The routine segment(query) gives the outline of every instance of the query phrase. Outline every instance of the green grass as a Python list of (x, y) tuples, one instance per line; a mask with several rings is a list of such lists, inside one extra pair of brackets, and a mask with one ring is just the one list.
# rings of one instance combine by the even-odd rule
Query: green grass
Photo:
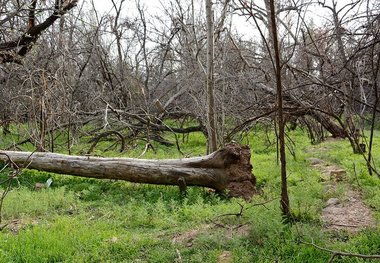
[[(342, 232), (334, 233), (321, 230), (320, 213), (326, 200), (323, 187), (319, 181), (319, 172), (309, 166), (307, 159), (312, 155), (342, 166), (348, 170), (349, 182), (357, 189), (363, 192), (364, 201), (372, 207), (378, 220), (380, 209), (380, 180), (369, 176), (362, 158), (358, 155), (353, 155), (347, 141), (326, 142), (316, 146), (312, 154), (305, 151), (311, 147), (305, 134), (299, 130), (289, 133), (290, 138), (295, 142), (294, 158), (288, 154), (288, 178), (291, 207), (296, 221), (290, 225), (283, 224), (278, 197), (280, 193), (279, 168), (276, 161), (276, 150), (274, 134), (267, 135), (259, 128), (242, 141), (251, 146), (253, 170), (262, 193), (254, 197), (251, 204), (239, 199), (228, 199), (208, 192), (203, 188), (190, 187), (186, 197), (180, 197), (178, 187), (145, 185), (109, 180), (103, 181), (25, 170), (19, 178), (20, 186), (16, 181), (4, 202), (3, 223), (10, 224), (0, 232), (0, 262), (181, 262), (198, 262), (217, 262), (223, 251), (231, 251), (233, 262), (327, 262), (330, 254), (297, 242), (301, 239), (332, 249), (367, 254), (380, 254), (380, 229), (361, 232), (355, 235)], [(202, 134), (194, 133), (183, 143), (180, 137), (180, 149), (187, 155), (195, 156), (205, 154), (205, 140)], [(183, 156), (173, 147), (165, 147), (154, 143), (156, 153), (150, 150), (142, 158), (177, 158)], [(121, 154), (114, 151), (103, 153), (102, 149), (106, 149), (111, 142), (104, 142), (97, 147), (96, 153), (100, 155), (125, 156), (136, 157), (142, 153), (144, 146), (143, 142)], [(38, 191), (33, 190), (35, 182), (44, 182), (51, 177), (54, 182), (51, 188)], [(89, 138), (83, 138), (82, 142), (72, 148), (74, 152), (79, 152), (89, 146), (83, 143)], [(227, 213), (239, 213), (241, 204), (245, 207), (242, 216), (220, 216)], [(333, 262), (363, 262), (358, 259), (341, 258)], [(374, 152), (377, 159), (380, 155), (380, 146)], [(12, 139), (4, 138), (0, 145), (4, 145)], [(264, 206), (255, 204), (274, 199)], [(380, 144), (380, 135), (376, 134), (376, 145)], [(166, 138), (174, 142), (172, 134), (167, 134)], [(351, 164), (355, 162), (356, 176)], [(1, 175), (4, 180), (7, 171)], [(25, 145), (25, 150), (32, 147)]]

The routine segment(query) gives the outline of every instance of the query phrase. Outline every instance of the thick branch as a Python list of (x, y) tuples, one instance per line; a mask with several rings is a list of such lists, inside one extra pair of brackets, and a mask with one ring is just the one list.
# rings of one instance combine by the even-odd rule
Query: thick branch
[[(0, 51), (5, 51), (13, 49), (19, 47), (27, 47), (31, 45), (37, 40), (39, 35), (45, 30), (51, 26), (58, 18), (66, 13), (73, 8), (77, 4), (78, 0), (64, 1), (68, 2), (60, 8), (55, 10), (53, 14), (48, 17), (45, 21), (35, 26), (34, 10), (36, 1), (32, 1), (31, 10), (29, 14), (29, 19), (28, 23), (29, 27), (27, 31), (21, 36), (18, 39), (0, 44)], [(2, 62), (11, 62), (17, 58), (8, 56), (10, 55), (5, 56), (0, 52), (0, 57), (2, 60)], [(22, 48), (18, 54), (18, 55), (22, 56), (26, 54), (25, 48)]]

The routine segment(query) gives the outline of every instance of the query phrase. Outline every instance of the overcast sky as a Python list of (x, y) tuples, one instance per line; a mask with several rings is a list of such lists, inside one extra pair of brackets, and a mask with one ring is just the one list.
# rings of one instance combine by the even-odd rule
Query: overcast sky
[[(232, 19), (233, 23), (233, 30), (244, 36), (246, 40), (258, 35), (256, 27), (253, 23), (252, 18), (247, 21), (246, 17), (238, 16), (234, 15)], [(331, 12), (327, 8), (323, 8), (317, 5), (314, 5), (307, 8), (308, 12), (304, 19), (308, 22), (313, 21), (314, 25), (321, 27), (331, 18)], [(158, 15), (162, 17), (164, 14), (163, 10), (167, 7), (170, 0), (140, 0), (140, 2), (146, 11), (146, 17), (151, 18)], [(125, 17), (137, 16), (137, 12), (135, 0), (125, 0), (122, 16)], [(105, 13), (112, 13), (112, 4), (111, 0), (93, 0), (98, 12)], [(352, 0), (326, 0), (326, 5), (332, 6), (332, 1), (336, 2), (338, 8), (348, 4)], [(195, 0), (195, 4), (201, 5), (204, 9), (204, 0)], [(293, 19), (297, 17), (296, 12), (292, 11), (292, 16), (286, 19)], [(179, 1), (187, 4), (191, 1)], [(262, 0), (255, 0), (255, 3), (262, 2)], [(118, 4), (121, 0), (115, 0)], [(89, 0), (83, 0), (89, 2)]]
[[(142, 5), (146, 11), (146, 16), (147, 18), (155, 16), (163, 16), (165, 8), (169, 6), (170, 0), (140, 0), (141, 7)], [(255, 29), (251, 21), (247, 21), (246, 17), (238, 16), (233, 16), (233, 30), (237, 30), (241, 34), (246, 36), (245, 38), (249, 39)], [(113, 13), (111, 0), (93, 0), (97, 10), (102, 13)], [(136, 7), (135, 0), (125, 0), (123, 14), (123, 16), (138, 16)], [(200, 8), (204, 9), (204, 0), (194, 0), (195, 4)], [(191, 1), (184, 1), (187, 5)], [(118, 4), (121, 0), (115, 0)]]

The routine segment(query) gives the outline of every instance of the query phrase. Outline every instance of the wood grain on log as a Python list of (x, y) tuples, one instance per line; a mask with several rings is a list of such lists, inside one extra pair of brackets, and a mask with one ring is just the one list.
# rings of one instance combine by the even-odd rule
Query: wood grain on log
[(183, 178), (188, 186), (202, 186), (211, 188), (221, 191), (227, 190), (229, 195), (235, 197), (241, 197), (247, 200), (251, 198), (255, 191), (256, 180), (252, 172), (252, 167), (250, 161), (250, 150), (248, 146), (242, 146), (235, 144), (230, 144), (224, 148), (206, 156), (180, 159), (154, 160), (149, 160), (130, 158), (105, 158), (86, 156), (74, 156), (61, 154), (42, 152), (29, 153), (31, 152), (0, 151), (0, 161), (8, 161), (7, 156), (9, 156), (13, 162), (22, 167), (28, 166), (29, 169), (34, 169), (48, 172), (93, 178), (104, 179), (115, 179), (128, 181), (136, 183), (141, 183), (167, 185), (178, 185), (179, 178)]

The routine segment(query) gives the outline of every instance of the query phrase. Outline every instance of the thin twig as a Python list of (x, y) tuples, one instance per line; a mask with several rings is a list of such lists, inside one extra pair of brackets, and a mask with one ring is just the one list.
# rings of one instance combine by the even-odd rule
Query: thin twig
[[(29, 167), (32, 161), (29, 162), (25, 167), (21, 169), (11, 158), (7, 153), (1, 152), (0, 151), (0, 155), (4, 155), (8, 158), (6, 165), (8, 167), (10, 163), (10, 167), (14, 170), (12, 172), (5, 181), (4, 181), (0, 183), (3, 184), (7, 183), (7, 184), (0, 198), (0, 225), (2, 222), (2, 213), (4, 200), (11, 189), (12, 184), (12, 180), (18, 180), (18, 177), (22, 171), (24, 169)], [(33, 154), (35, 153), (33, 151), (28, 157), (25, 162), (28, 162)], [(6, 225), (0, 226), (0, 231), (4, 229), (7, 225), (8, 224), (4, 224)]]
[(150, 147), (153, 151), (155, 151), (153, 145), (152, 144), (148, 142), (149, 143), (146, 143), (144, 150), (137, 158), (141, 158), (147, 151)]
[(380, 259), (380, 255), (367, 255), (363, 254), (351, 253), (339, 251), (337, 251), (326, 248), (316, 245), (312, 240), (311, 244), (310, 242), (306, 242), (302, 240), (299, 240), (300, 243), (307, 245), (313, 246), (313, 247), (323, 251), (328, 252), (332, 254), (328, 262), (330, 263), (333, 262), (334, 258), (338, 256), (347, 257), (353, 257), (367, 259)]
[(269, 208), (265, 206), (265, 205), (269, 203), (277, 200), (281, 198), (280, 197), (276, 197), (274, 198), (273, 198), (269, 200), (259, 203), (255, 203), (250, 205), (252, 206), (247, 208), (247, 209), (253, 207), (258, 206), (262, 206), (268, 210), (269, 210)]
[(238, 203), (238, 204), (240, 207), (240, 211), (237, 213), (229, 213), (223, 214), (218, 216), (217, 218), (228, 216), (232, 216), (241, 217), (243, 214), (243, 212), (245, 208), (243, 204)]

